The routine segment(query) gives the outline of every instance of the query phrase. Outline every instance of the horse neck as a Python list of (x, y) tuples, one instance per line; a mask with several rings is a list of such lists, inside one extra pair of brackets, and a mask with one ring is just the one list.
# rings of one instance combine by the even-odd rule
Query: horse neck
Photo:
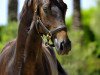
[(26, 41), (25, 50), (25, 56), (24, 54), (25, 58), (25, 61), (23, 67), (23, 73), (22, 71), (23, 75), (34, 75), (35, 73), (36, 68), (36, 64), (41, 62), (42, 58), (42, 40), (36, 29), (35, 24), (33, 27), (29, 32), (29, 34)]
[[(42, 44), (42, 40), (41, 37), (37, 31), (36, 26), (37, 25), (34, 25), (29, 32), (29, 34), (26, 41), (25, 50), (26, 53), (25, 53), (27, 57), (29, 55), (30, 57), (32, 53), (32, 57), (36, 58), (36, 55), (39, 53), (41, 53)], [(40, 51), (39, 52), (39, 50), (40, 50)], [(31, 53), (31, 54), (30, 55), (30, 53)]]
[(28, 31), (30, 27), (32, 20), (32, 15), (33, 17), (32, 13), (33, 14), (30, 8), (28, 8), (26, 3), (25, 3), (22, 10), (19, 23), (18, 35), (17, 40), (17, 51), (19, 52), (24, 50), (25, 46), (26, 39), (28, 34)]
[(17, 39), (16, 48), (14, 55), (14, 61), (13, 62), (15, 63), (13, 63), (15, 75), (19, 75), (20, 73), (20, 69), (22, 66), (23, 60), (24, 62), (24, 52), (26, 39), (28, 35), (28, 30), (30, 27), (32, 19), (32, 13), (29, 7), (29, 10), (26, 5), (26, 4), (25, 2), (22, 10), (20, 19), (19, 24), (18, 35)]

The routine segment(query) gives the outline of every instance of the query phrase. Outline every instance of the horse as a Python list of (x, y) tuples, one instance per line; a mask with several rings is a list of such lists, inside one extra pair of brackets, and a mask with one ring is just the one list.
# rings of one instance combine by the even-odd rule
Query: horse
[(60, 55), (68, 54), (68, 53), (71, 49), (71, 42), (68, 37), (67, 32), (67, 27), (66, 29), (64, 18), (65, 18), (65, 14), (67, 7), (63, 0), (25, 0), (24, 4), (19, 21), (18, 35), (16, 39), (8, 43), (3, 49), (1, 54), (0, 55), (0, 75), (67, 75), (67, 74), (63, 69), (56, 57), (54, 51), (53, 47), (47, 41), (47, 45), (42, 39), (43, 35), (46, 35), (48, 40), (51, 40), (57, 51)]

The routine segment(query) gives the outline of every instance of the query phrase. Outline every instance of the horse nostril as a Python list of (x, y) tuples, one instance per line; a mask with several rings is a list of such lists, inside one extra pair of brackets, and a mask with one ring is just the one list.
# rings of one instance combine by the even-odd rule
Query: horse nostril
[(61, 42), (60, 46), (60, 50), (63, 50), (64, 48), (64, 42)]
[(71, 45), (71, 42), (68, 38), (67, 43), (67, 45)]
[(68, 46), (66, 46), (70, 51), (71, 49), (71, 42), (68, 38), (66, 44)]

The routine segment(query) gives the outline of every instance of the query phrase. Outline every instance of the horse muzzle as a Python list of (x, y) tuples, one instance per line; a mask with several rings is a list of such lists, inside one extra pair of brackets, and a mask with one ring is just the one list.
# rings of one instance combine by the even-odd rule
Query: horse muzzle
[(61, 41), (56, 38), (55, 37), (54, 44), (56, 49), (59, 55), (61, 55), (68, 54), (71, 49), (71, 41), (69, 39), (63, 40)]

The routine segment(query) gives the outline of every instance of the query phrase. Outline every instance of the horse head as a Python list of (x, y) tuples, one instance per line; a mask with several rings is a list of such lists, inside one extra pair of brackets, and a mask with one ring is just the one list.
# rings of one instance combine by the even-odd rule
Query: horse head
[(29, 5), (32, 9), (33, 11), (34, 9), (33, 13), (38, 16), (37, 20), (39, 24), (38, 24), (37, 28), (39, 33), (43, 35), (43, 34), (45, 35), (49, 34), (47, 35), (51, 36), (51, 40), (52, 40), (59, 55), (60, 54), (67, 54), (71, 49), (71, 42), (68, 37), (67, 32), (67, 28), (65, 22), (65, 15), (67, 7), (67, 5), (62, 1), (64, 0), (30, 0)]

